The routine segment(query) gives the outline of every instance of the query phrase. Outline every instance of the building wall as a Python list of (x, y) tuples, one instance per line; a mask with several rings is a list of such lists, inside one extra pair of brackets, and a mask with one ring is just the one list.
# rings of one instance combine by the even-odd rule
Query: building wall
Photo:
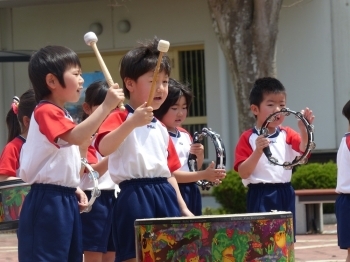
[[(201, 0), (153, 1), (132, 0), (123, 2), (126, 6), (116, 7), (107, 6), (107, 1), (20, 7), (1, 10), (0, 25), (1, 49), (36, 49), (49, 44), (68, 46), (80, 54), (92, 53), (92, 49), (84, 43), (83, 36), (89, 29), (89, 25), (94, 22), (100, 22), (103, 26), (103, 33), (99, 36), (98, 46), (101, 52), (128, 50), (136, 45), (136, 41), (156, 37), (170, 41), (171, 46), (183, 46), (195, 44), (203, 44), (205, 49), (206, 70), (208, 126), (221, 135), (226, 147), (228, 168), (232, 168), (233, 150), (239, 136), (236, 105), (233, 90), (231, 76), (211, 26), (211, 20), (206, 1)], [(287, 7), (290, 1), (286, 0), (280, 14), (279, 31), (277, 49), (277, 74), (288, 90), (287, 106), (293, 110), (298, 111), (307, 106), (313, 109), (316, 116), (315, 125), (315, 138), (318, 150), (335, 150), (347, 126), (341, 115), (341, 107), (349, 97), (347, 70), (349, 61), (347, 48), (349, 39), (348, 24), (349, 16), (345, 0), (333, 1), (329, 0), (303, 1), (298, 4)], [(0, 121), (8, 110), (13, 94), (23, 93), (29, 86), (27, 74), (27, 63), (0, 64), (0, 91), (2, 102), (0, 109)], [(127, 34), (117, 31), (117, 23), (123, 19), (129, 19), (132, 28)], [(4, 127), (0, 132), (0, 145), (4, 145), (6, 131)], [(287, 118), (287, 124), (294, 126), (296, 120)], [(209, 155), (214, 159), (212, 150)]]

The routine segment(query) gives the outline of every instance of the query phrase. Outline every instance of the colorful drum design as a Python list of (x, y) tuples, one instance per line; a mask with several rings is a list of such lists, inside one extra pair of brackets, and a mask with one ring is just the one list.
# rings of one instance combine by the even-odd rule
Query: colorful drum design
[(13, 180), (9, 180), (0, 182), (0, 230), (12, 230), (18, 228), (18, 224), (19, 216), (25, 196), (29, 193), (30, 188), (29, 184), (25, 183), (20, 179)]
[(294, 261), (294, 245), (293, 220), (291, 212), (271, 212), (269, 213), (252, 213), (232, 215), (208, 216), (150, 219), (139, 219), (135, 221), (136, 251), (137, 261), (147, 262), (158, 261), (202, 262), (217, 261), (223, 262), (240, 261)]

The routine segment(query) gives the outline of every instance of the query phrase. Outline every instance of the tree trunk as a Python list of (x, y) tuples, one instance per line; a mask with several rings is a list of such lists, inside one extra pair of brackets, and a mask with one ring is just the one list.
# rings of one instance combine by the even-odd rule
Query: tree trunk
[(267, 76), (276, 77), (275, 53), (278, 30), (278, 22), (279, 14), (283, 0), (208, 0), (209, 9), (211, 14), (213, 27), (230, 69), (232, 73), (232, 77), (238, 110), (239, 130), (241, 133), (245, 130), (254, 126), (255, 120), (254, 116), (250, 113), (249, 93), (256, 79)]

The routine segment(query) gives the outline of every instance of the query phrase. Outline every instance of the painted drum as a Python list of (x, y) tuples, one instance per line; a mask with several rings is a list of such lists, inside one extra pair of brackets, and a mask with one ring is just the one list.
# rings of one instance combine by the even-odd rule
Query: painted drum
[(18, 223), (19, 217), (23, 202), (26, 196), (30, 190), (30, 185), (26, 183), (20, 179), (16, 179), (10, 180), (0, 182), (0, 231), (18, 229)]
[(136, 251), (137, 261), (160, 261), (164, 262), (171, 261), (221, 261), (225, 262), (234, 261), (294, 261), (294, 248), (293, 217), (291, 212), (279, 212), (237, 214), (227, 215), (166, 218), (152, 219), (137, 219), (135, 223)]

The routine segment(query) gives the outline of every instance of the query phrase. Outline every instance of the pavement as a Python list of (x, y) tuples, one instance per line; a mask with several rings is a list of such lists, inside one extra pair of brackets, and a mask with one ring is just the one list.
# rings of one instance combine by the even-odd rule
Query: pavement
[[(297, 235), (294, 249), (295, 251), (295, 262), (336, 262), (345, 261), (348, 252), (344, 250), (340, 250), (337, 244), (337, 233), (335, 224), (330, 225), (324, 225), (324, 230), (323, 234), (317, 234)], [(0, 231), (0, 262), (13, 262), (18, 261), (17, 250), (17, 238), (16, 234), (12, 232), (8, 232)]]

